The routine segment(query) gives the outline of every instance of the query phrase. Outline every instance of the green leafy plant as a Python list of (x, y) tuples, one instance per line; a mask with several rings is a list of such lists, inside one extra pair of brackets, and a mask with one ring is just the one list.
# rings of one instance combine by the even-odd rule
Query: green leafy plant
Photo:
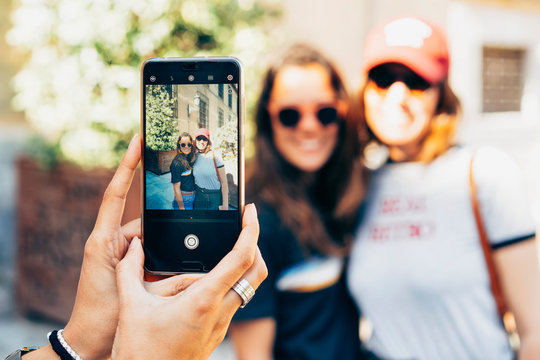
[[(7, 34), (8, 43), (29, 55), (12, 82), (15, 93), (12, 103), (15, 110), (24, 111), (26, 117), (37, 133), (54, 151), (47, 152), (60, 160), (67, 160), (85, 167), (103, 166), (113, 167), (118, 164), (127, 144), (139, 127), (139, 66), (146, 58), (170, 56), (235, 55), (246, 64), (246, 78), (252, 81), (256, 78), (259, 57), (269, 46), (270, 39), (275, 40), (272, 32), (274, 20), (279, 17), (280, 12), (274, 0), (92, 0), (43, 0), (20, 1), (11, 16), (12, 27)], [(156, 138), (151, 146), (166, 148), (170, 146), (166, 139), (162, 145)], [(246, 94), (252, 97), (256, 95), (253, 91)], [(252, 88), (248, 80), (246, 86)]]
[(178, 135), (177, 120), (173, 115), (173, 110), (174, 103), (170, 91), (170, 86), (162, 85), (156, 85), (152, 86), (147, 86), (146, 109), (147, 116), (146, 137), (146, 147), (155, 151), (164, 151), (176, 149), (176, 140)]

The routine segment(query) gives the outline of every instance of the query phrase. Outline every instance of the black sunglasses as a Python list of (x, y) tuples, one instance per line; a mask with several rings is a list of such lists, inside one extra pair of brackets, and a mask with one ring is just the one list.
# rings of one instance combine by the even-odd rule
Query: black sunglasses
[(408, 71), (405, 73), (398, 74), (392, 71), (387, 68), (381, 67), (376, 67), (369, 71), (368, 77), (380, 88), (383, 89), (387, 89), (393, 84), (398, 81), (402, 82), (411, 90), (417, 90), (424, 91), (431, 87), (432, 85), (424, 79), (412, 71)]
[(183, 148), (187, 146), (187, 147), (191, 148), (192, 146), (192, 144), (190, 143), (180, 143), (180, 146)]
[(196, 140), (201, 141), (207, 141), (209, 140), (205, 137), (203, 136), (200, 136), (196, 137)]
[[(286, 127), (295, 127), (299, 122), (301, 117), (301, 113), (298, 109), (294, 108), (284, 108), (278, 112), (278, 117), (282, 125)], [(337, 121), (338, 119), (338, 113), (337, 108), (330, 106), (320, 108), (316, 113), (316, 117), (323, 126), (326, 126)]]

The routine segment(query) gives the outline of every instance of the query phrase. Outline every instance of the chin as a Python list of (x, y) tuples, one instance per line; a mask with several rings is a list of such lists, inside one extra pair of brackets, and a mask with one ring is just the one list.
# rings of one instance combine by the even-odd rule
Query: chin
[(314, 160), (312, 161), (306, 161), (301, 164), (298, 164), (296, 167), (302, 171), (306, 173), (313, 173), (318, 171), (323, 168), (326, 163), (326, 161)]

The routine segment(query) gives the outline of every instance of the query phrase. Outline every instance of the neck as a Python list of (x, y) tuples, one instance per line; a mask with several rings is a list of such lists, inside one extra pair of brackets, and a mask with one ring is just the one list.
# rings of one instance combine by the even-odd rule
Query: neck
[(421, 150), (420, 144), (408, 144), (410, 145), (399, 146), (395, 146), (389, 147), (389, 156), (392, 161), (396, 162), (400, 162), (415, 161), (417, 160)]

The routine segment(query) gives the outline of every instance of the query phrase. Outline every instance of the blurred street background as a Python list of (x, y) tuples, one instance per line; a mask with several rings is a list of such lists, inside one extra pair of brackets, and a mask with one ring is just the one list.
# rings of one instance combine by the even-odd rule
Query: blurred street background
[[(84, 169), (114, 167), (125, 146), (139, 125), (139, 97), (138, 66), (145, 57), (153, 56), (236, 55), (243, 61), (247, 69), (246, 93), (249, 106), (259, 91), (259, 77), (266, 57), (278, 46), (293, 41), (306, 41), (314, 44), (330, 55), (341, 68), (352, 91), (358, 86), (365, 34), (372, 26), (390, 17), (405, 14), (418, 15), (441, 25), (448, 32), (451, 54), (451, 84), (462, 101), (464, 113), (458, 138), (460, 142), (476, 146), (494, 145), (510, 153), (526, 176), (531, 208), (540, 229), (540, 0), (409, 0), (303, 0), (157, 1), (148, 9), (144, 1), (103, 1), (111, 14), (90, 6), (91, 1), (43, 0), (28, 2), (0, 0), (0, 159), (0, 317), (0, 359), (21, 345), (46, 345), (45, 333), (62, 326), (63, 320), (55, 311), (41, 312), (25, 298), (22, 307), (14, 293), (17, 287), (33, 286), (28, 278), (20, 278), (16, 270), (18, 241), (24, 241), (25, 227), (33, 225), (17, 217), (17, 209), (27, 211), (20, 199), (29, 189), (20, 190), (17, 174), (17, 159), (27, 152), (47, 165), (69, 161)], [(234, 352), (226, 341), (211, 358), (216, 359), (234, 359)], [(171, 26), (182, 19), (185, 29), (195, 28), (196, 37), (176, 32), (171, 40)], [(91, 229), (81, 227), (73, 230), (83, 244)], [(48, 216), (65, 203), (49, 201)], [(91, 23), (90, 7), (99, 13), (99, 23)], [(167, 11), (172, 2), (179, 4), (175, 11)], [(41, 191), (38, 183), (32, 194)], [(91, 220), (96, 214), (85, 214)], [(58, 240), (49, 237), (51, 244)]]

